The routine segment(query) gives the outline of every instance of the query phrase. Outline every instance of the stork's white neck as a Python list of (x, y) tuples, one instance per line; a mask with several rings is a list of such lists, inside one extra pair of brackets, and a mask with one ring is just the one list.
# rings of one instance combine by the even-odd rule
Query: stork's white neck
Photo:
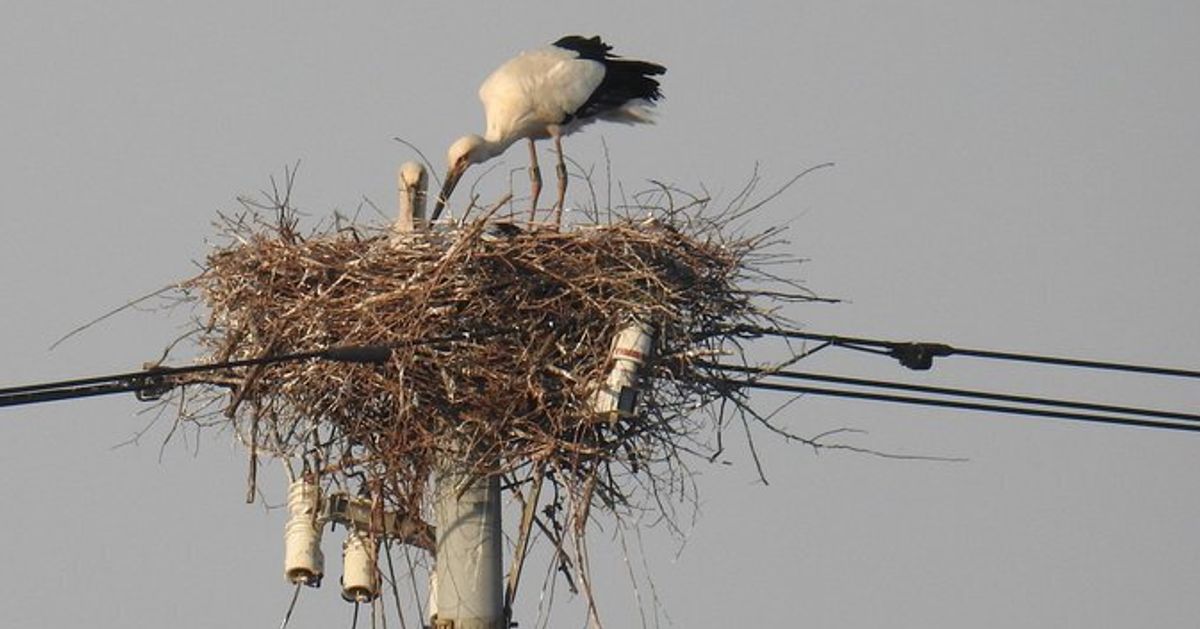
[(507, 136), (499, 135), (493, 138), (491, 133), (482, 136), (483, 141), (476, 150), (472, 152), (472, 162), (476, 163), (480, 163), (505, 152), (518, 138), (515, 136)]
[(478, 164), (486, 161), (504, 152), (516, 139), (515, 137), (505, 137), (497, 139), (491, 139), (472, 134), (463, 137), (452, 144), (447, 153), (447, 163), (450, 168), (460, 167), (466, 164)]

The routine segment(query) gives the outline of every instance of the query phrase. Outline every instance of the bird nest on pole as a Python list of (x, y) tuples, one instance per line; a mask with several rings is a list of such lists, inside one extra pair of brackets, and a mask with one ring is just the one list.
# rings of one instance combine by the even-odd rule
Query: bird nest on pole
[[(392, 237), (378, 228), (332, 225), (301, 236), (294, 212), (281, 202), (271, 212), (249, 211), (223, 217), (218, 226), (225, 240), (210, 253), (204, 271), (182, 285), (208, 312), (199, 337), (210, 361), (220, 362), (347, 346), (385, 346), (391, 353), (381, 365), (315, 360), (284, 362), (193, 377), (204, 393), (184, 395), (184, 417), (231, 424), (255, 457), (272, 456), (302, 462), (307, 474), (350, 491), (369, 492), (389, 508), (412, 514), (428, 513), (430, 473), (449, 460), (470, 477), (500, 476), (518, 496), (531, 481), (552, 483), (558, 504), (537, 513), (542, 529), (561, 545), (566, 531), (582, 535), (590, 508), (600, 506), (618, 514), (647, 505), (665, 509), (663, 497), (690, 491), (685, 455), (714, 456), (727, 415), (745, 401), (707, 362), (719, 355), (739, 355), (744, 329), (777, 326), (776, 309), (785, 301), (814, 299), (806, 290), (767, 274), (765, 267), (787, 259), (763, 250), (779, 240), (779, 228), (750, 235), (733, 233), (750, 207), (744, 196), (725, 210), (714, 211), (708, 202), (662, 186), (653, 201), (567, 229), (510, 228), (483, 218)], [(650, 335), (653, 349), (641, 369), (641, 390), (633, 412), (598, 412), (597, 397), (614, 367), (614, 340), (633, 324)]]

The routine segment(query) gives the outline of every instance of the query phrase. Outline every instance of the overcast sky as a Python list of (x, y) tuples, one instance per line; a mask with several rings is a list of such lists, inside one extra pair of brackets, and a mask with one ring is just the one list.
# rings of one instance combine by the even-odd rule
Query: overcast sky
[[(414, 155), (392, 137), (406, 137), (441, 166), (450, 140), (483, 127), (477, 85), (502, 59), (570, 33), (601, 34), (621, 53), (666, 64), (659, 124), (651, 127), (594, 126), (566, 141), (568, 155), (585, 164), (603, 164), (601, 138), (610, 146), (615, 174), (629, 190), (655, 179), (729, 198), (759, 164), (764, 193), (806, 167), (833, 160), (759, 212), (755, 225), (790, 224), (788, 253), (812, 260), (793, 272), (817, 292), (847, 303), (794, 307), (789, 315), (815, 331), (1196, 368), (1200, 359), (1200, 5), (1193, 2), (1014, 2), (760, 2), (429, 3), (7, 2), (0, 24), (0, 355), (0, 386), (127, 370), (153, 359), (187, 322), (180, 313), (124, 312), (50, 352), (54, 339), (112, 307), (195, 273), (216, 214), (300, 159), (296, 201), (313, 216), (354, 211), (364, 199), (392, 208), (395, 167)], [(770, 486), (759, 483), (745, 447), (732, 448), (724, 465), (695, 464), (703, 504), (684, 541), (656, 528), (643, 536), (664, 627), (767, 626), (1192, 627), (1200, 616), (1200, 435), (805, 398), (780, 418), (793, 431), (812, 436), (840, 426), (868, 431), (849, 442), (885, 451), (969, 458), (967, 463), (908, 462), (798, 448), (758, 434)], [(168, 423), (153, 427), (137, 445), (118, 448), (151, 420), (131, 396), (0, 410), (0, 497), (6, 517), (0, 538), (0, 627), (277, 627), (290, 592), (281, 575), (283, 513), (243, 504), (246, 458), (226, 433), (188, 434), (159, 451)], [(1200, 404), (1198, 383), (949, 359), (919, 375), (877, 358), (826, 352), (805, 363), (815, 371), (1194, 411)], [(609, 627), (639, 627), (637, 594), (651, 623), (656, 613), (644, 581), (632, 588), (609, 530), (593, 538), (601, 612)], [(337, 561), (325, 588), (303, 593), (292, 627), (350, 626), (350, 609), (336, 594)], [(583, 609), (560, 590), (550, 627), (583, 626)], [(538, 578), (525, 580), (516, 618), (527, 628), (537, 621)], [(520, 168), (526, 155), (514, 147), (503, 164)]]

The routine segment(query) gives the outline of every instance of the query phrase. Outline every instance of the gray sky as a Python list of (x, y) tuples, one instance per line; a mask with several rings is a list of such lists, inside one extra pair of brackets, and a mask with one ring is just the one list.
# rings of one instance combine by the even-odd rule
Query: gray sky
[[(789, 252), (813, 260), (795, 273), (817, 291), (849, 303), (796, 308), (790, 314), (813, 330), (1195, 368), (1200, 365), (1200, 121), (1200, 6), (1192, 2), (995, 3), (988, 9), (956, 2), (554, 3), (473, 7), (456, 3), (9, 3), (0, 24), (0, 188), (5, 192), (0, 231), (0, 382), (6, 385), (126, 370), (152, 359), (186, 322), (176, 314), (126, 312), (49, 353), (50, 342), (91, 316), (195, 272), (215, 213), (301, 159), (297, 202), (311, 214), (354, 210), (364, 196), (390, 209), (395, 168), (412, 153), (390, 139), (398, 134), (423, 148), (440, 167), (449, 141), (483, 127), (476, 86), (503, 58), (569, 33), (602, 34), (622, 53), (667, 64), (659, 125), (635, 129), (595, 126), (567, 141), (568, 154), (583, 163), (602, 163), (601, 137), (609, 143), (617, 176), (632, 190), (651, 178), (731, 196), (759, 162), (766, 191), (809, 165), (835, 161), (762, 210), (756, 225), (791, 224)], [(759, 434), (771, 486), (760, 485), (744, 447), (728, 453), (732, 466), (696, 465), (703, 502), (684, 546), (661, 528), (646, 532), (647, 562), (665, 611), (677, 627), (761, 626), (1186, 627), (1200, 617), (1199, 436), (809, 398), (786, 410), (787, 427), (810, 436), (838, 426), (864, 429), (851, 443), (883, 450), (970, 458), (961, 464), (899, 462), (843, 453), (814, 454)], [(0, 541), (0, 627), (277, 626), (289, 593), (280, 574), (283, 514), (243, 504), (246, 459), (226, 434), (187, 435), (158, 452), (167, 424), (151, 429), (138, 446), (114, 449), (148, 422), (131, 396), (0, 411), (0, 498), (8, 515)], [(1200, 404), (1197, 383), (950, 360), (923, 375), (868, 357), (828, 353), (807, 364), (819, 371), (1180, 409)], [(594, 540), (602, 612), (610, 627), (638, 626), (635, 598), (608, 531)], [(349, 626), (349, 608), (336, 596), (336, 561), (326, 588), (304, 594), (292, 627)], [(582, 626), (582, 609), (560, 593), (552, 626)], [(539, 585), (531, 578), (522, 591), (521, 626), (533, 626)], [(504, 164), (519, 168), (525, 153), (514, 148)]]

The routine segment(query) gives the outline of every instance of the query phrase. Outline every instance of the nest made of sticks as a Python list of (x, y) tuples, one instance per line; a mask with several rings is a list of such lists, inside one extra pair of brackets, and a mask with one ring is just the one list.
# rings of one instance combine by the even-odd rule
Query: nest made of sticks
[[(355, 345), (384, 345), (393, 350), (385, 365), (351, 364), (317, 360), (280, 363), (198, 377), (192, 382), (228, 388), (186, 398), (184, 416), (206, 413), (233, 426), (255, 457), (268, 455), (302, 463), (307, 472), (377, 496), (392, 509), (426, 513), (429, 474), (449, 461), (470, 477), (502, 475), (511, 489), (534, 477), (549, 479), (575, 502), (574, 523), (586, 522), (586, 509), (597, 504), (616, 511), (636, 503), (640, 491), (662, 506), (661, 495), (688, 485), (684, 454), (709, 455), (723, 422), (710, 403), (737, 395), (704, 365), (717, 354), (739, 353), (738, 329), (776, 325), (779, 301), (812, 297), (796, 284), (785, 291), (750, 288), (767, 275), (757, 265), (774, 259), (763, 250), (777, 240), (778, 229), (750, 235), (731, 234), (741, 207), (711, 213), (704, 198), (681, 205), (642, 206), (620, 218), (564, 230), (523, 228), (482, 219), (398, 237), (364, 226), (329, 226), (301, 236), (295, 214), (282, 203), (273, 215), (250, 211), (223, 217), (217, 225), (225, 240), (208, 255), (204, 271), (182, 286), (208, 310), (199, 341), (213, 362)], [(635, 415), (596, 414), (591, 400), (612, 369), (612, 344), (617, 334), (634, 320), (653, 329), (653, 356), (643, 368), (642, 390)]]

